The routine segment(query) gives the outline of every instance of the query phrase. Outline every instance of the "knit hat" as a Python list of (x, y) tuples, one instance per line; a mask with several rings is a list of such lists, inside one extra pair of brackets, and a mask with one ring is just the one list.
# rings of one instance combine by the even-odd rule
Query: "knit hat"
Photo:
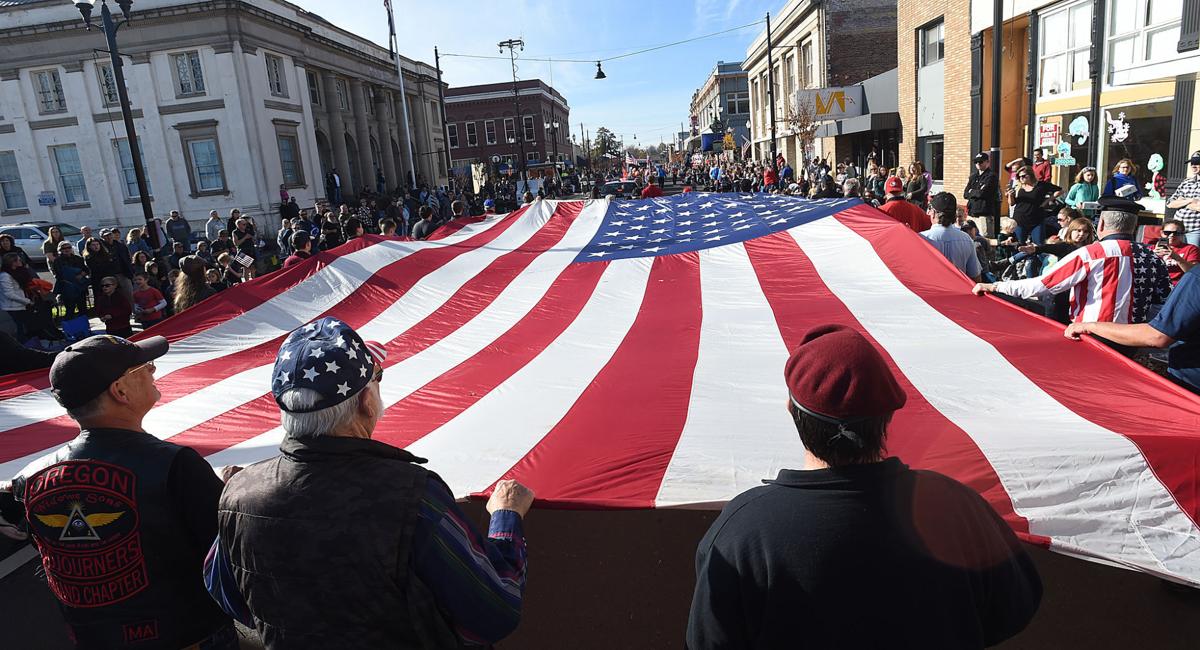
[(824, 421), (841, 424), (889, 414), (904, 406), (907, 397), (881, 354), (861, 333), (838, 323), (811, 328), (804, 336), (800, 344), (792, 353), (785, 366), (785, 378), (792, 403), (802, 411)]

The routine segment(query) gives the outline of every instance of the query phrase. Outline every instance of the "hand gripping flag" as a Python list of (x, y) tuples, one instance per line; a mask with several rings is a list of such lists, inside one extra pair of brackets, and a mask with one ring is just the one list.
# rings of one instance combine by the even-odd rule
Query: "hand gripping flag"
[[(949, 474), (982, 494), (1023, 539), (1059, 551), (1200, 585), (1200, 532), (1197, 528), (1200, 399), (1091, 341), (1068, 342), (1059, 326), (995, 298), (970, 295), (970, 282), (915, 233), (858, 200), (813, 201), (764, 195), (690, 194), (644, 201), (536, 202), (514, 213), (446, 226), (424, 243), (365, 237), (284, 270), (232, 288), (152, 329), (171, 340), (171, 351), (156, 364), (162, 398), (144, 422), (151, 434), (198, 449), (215, 466), (250, 463), (275, 455), (283, 434), (269, 385), (276, 352), (287, 333), (323, 315), (337, 318), (387, 349), (381, 394), (387, 409), (374, 437), (427, 458), (459, 497), (486, 492), (500, 478), (517, 478), (535, 488), (542, 506), (601, 508), (716, 507), (785, 467), (801, 467), (803, 450), (787, 411), (782, 369), (789, 351), (814, 324), (843, 323), (860, 331), (881, 350), (909, 397), (890, 425), (887, 450), (910, 465)], [(48, 393), (43, 373), (11, 376), (0, 387), (0, 478), (74, 437), (77, 429)]]

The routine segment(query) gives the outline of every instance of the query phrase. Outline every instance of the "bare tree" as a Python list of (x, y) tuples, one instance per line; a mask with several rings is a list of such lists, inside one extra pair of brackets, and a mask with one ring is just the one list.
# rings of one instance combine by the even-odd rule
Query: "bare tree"
[[(795, 137), (799, 146), (800, 155), (805, 161), (812, 157), (816, 138), (815, 133), (819, 124), (815, 119), (814, 110), (812, 106), (805, 102), (797, 102), (793, 105), (789, 104), (785, 109), (784, 116), (781, 121), (785, 134)], [(791, 161), (795, 164), (801, 161)]]

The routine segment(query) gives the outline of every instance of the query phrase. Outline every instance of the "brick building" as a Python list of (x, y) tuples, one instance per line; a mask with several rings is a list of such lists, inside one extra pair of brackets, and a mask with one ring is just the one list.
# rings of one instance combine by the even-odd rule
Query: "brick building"
[(447, 137), (452, 166), (457, 174), (469, 174), (469, 166), (474, 163), (493, 164), (493, 156), (498, 156), (506, 168), (518, 172), (522, 149), (525, 164), (534, 177), (551, 168), (552, 161), (561, 166), (574, 163), (570, 132), (569, 107), (565, 97), (539, 79), (518, 81), (519, 98), (521, 117), (517, 119), (512, 83), (507, 82), (448, 88), (445, 95)]
[[(780, 11), (772, 13), (772, 60), (775, 89), (775, 147), (788, 161), (797, 161), (803, 144), (795, 131), (798, 123), (807, 121), (796, 109), (796, 91), (851, 86), (895, 68), (897, 12), (897, 0), (789, 0)], [(749, 46), (743, 65), (748, 74), (750, 86), (752, 158), (760, 160), (770, 159), (771, 144), (766, 33), (765, 28)], [(818, 155), (840, 160), (852, 156), (862, 165), (871, 146), (879, 150), (887, 147), (886, 141), (865, 143), (863, 138), (845, 135), (815, 139), (806, 155)]]
[[(722, 140), (727, 129), (731, 134), (739, 150), (749, 139), (749, 121), (750, 109), (747, 76), (740, 62), (730, 63), (719, 61), (701, 87), (694, 92), (689, 108), (690, 122), (696, 125), (695, 135), (689, 138), (687, 148), (694, 151), (704, 149), (703, 145), (705, 138), (710, 142), (707, 151), (723, 149)], [(702, 138), (701, 133), (709, 134)], [(713, 131), (715, 126), (720, 132)]]
[[(1152, 184), (1158, 159), (1162, 161), (1167, 196), (1185, 175), (1187, 154), (1200, 148), (1200, 105), (1193, 101), (1200, 62), (1200, 0), (1160, 3), (1149, 0), (1035, 0), (1002, 7), (999, 149), (1002, 162), (1040, 149), (1056, 160), (1052, 180), (1066, 189), (1085, 165), (1097, 167), (1102, 183), (1118, 159), (1131, 159), (1136, 166), (1139, 184)], [(970, 172), (972, 153), (991, 148), (992, 113), (993, 7), (991, 2), (943, 0), (899, 0), (897, 10), (899, 95), (902, 126), (901, 159), (922, 160), (934, 175), (935, 183), (960, 196)], [(1166, 214), (1165, 200), (1148, 189), (1141, 203), (1149, 215)]]

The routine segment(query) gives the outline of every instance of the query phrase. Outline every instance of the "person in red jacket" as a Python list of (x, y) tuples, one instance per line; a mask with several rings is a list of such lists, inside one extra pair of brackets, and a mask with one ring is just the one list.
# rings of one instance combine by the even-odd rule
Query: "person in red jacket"
[(103, 277), (100, 283), (101, 293), (95, 296), (94, 303), (95, 312), (104, 325), (107, 334), (128, 338), (133, 334), (130, 319), (132, 312), (132, 305), (118, 289), (118, 281), (114, 276)]
[(887, 179), (884, 188), (888, 199), (878, 208), (899, 222), (904, 224), (915, 232), (920, 233), (932, 227), (932, 222), (927, 213), (918, 206), (904, 198), (904, 182), (897, 177), (893, 176)]
[(312, 241), (309, 233), (301, 231), (293, 232), (290, 242), (294, 250), (293, 254), (286, 258), (283, 264), (283, 268), (287, 268), (299, 263), (311, 256)]
[(774, 189), (777, 184), (777, 177), (776, 172), (773, 166), (767, 166), (763, 173), (763, 190), (768, 192)]
[(647, 184), (641, 193), (641, 198), (645, 199), (659, 197), (663, 196), (663, 191), (655, 182), (654, 176), (647, 176)]

